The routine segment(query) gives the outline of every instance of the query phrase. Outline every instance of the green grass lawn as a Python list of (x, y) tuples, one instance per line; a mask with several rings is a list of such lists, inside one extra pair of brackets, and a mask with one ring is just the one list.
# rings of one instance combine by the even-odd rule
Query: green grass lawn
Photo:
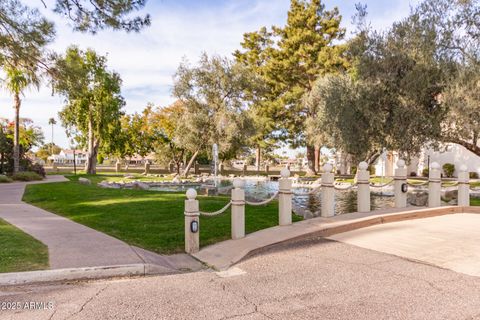
[(470, 203), (473, 206), (480, 206), (480, 198), (471, 198)]
[(15, 272), (36, 270), (47, 269), (49, 264), (48, 261), (48, 250), (46, 246), (37, 240), (3, 220), (0, 219), (0, 272)]
[[(185, 194), (125, 189), (108, 189), (100, 188), (95, 185), (82, 185), (77, 182), (78, 177), (68, 177), (73, 181), (58, 183), (28, 185), (23, 200), (27, 202), (113, 236), (130, 244), (160, 253), (169, 253), (184, 252), (184, 206)], [(223, 214), (213, 217), (201, 217), (200, 226), (200, 239), (202, 247), (231, 237), (230, 210)], [(275, 201), (267, 206), (256, 207), (246, 206), (246, 233), (252, 232), (274, 226), (278, 224), (278, 203)], [(222, 196), (214, 197), (199, 196), (201, 211), (214, 211), (220, 209), (229, 201), (229, 197)], [(95, 182), (105, 180), (105, 176), (97, 177), (85, 176)], [(294, 215), (293, 221), (298, 221), (302, 218)]]

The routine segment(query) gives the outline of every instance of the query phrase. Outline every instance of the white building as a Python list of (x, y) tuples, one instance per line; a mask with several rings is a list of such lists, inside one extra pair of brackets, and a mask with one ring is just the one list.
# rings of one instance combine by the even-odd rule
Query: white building
[(57, 164), (74, 164), (74, 160), (77, 165), (82, 165), (86, 163), (87, 159), (87, 154), (85, 151), (81, 150), (63, 150), (57, 155), (53, 155), (48, 157), (48, 160)]
[[(455, 168), (454, 176), (457, 176), (459, 167), (463, 164), (467, 166), (469, 172), (476, 172), (480, 174), (480, 157), (460, 145), (451, 143), (443, 146), (440, 150), (436, 151), (431, 148), (424, 148), (418, 158), (413, 158), (407, 169), (407, 174), (411, 175), (413, 172), (419, 176), (421, 176), (424, 168), (428, 168), (428, 164), (435, 162), (439, 163), (441, 168), (444, 164), (449, 163), (454, 164)], [(396, 152), (387, 151), (381, 155), (375, 164), (375, 172), (377, 176), (393, 176), (399, 156)]]
[(457, 144), (450, 143), (443, 146), (442, 150), (436, 151), (430, 148), (424, 149), (422, 153), (419, 158), (419, 172), (428, 167), (428, 162), (437, 162), (442, 166), (446, 163), (450, 163), (455, 165), (455, 169), (454, 176), (456, 177), (458, 173), (458, 170), (461, 165), (466, 165), (469, 172), (476, 172), (480, 175), (480, 157), (468, 150), (464, 147)]

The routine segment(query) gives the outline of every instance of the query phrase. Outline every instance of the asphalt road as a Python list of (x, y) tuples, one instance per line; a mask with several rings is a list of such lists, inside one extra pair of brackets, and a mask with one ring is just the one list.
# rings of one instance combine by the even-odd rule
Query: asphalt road
[(48, 310), (0, 310), (0, 319), (210, 319), (402, 319), (480, 319), (480, 278), (467, 275), (346, 244), (320, 239), (311, 239), (274, 247), (247, 259), (237, 265), (245, 274), (221, 279), (215, 272), (203, 272), (156, 277), (9, 288), (0, 288), (0, 308), (8, 302), (19, 302), (23, 309), (25, 302), (53, 302), (53, 308)]

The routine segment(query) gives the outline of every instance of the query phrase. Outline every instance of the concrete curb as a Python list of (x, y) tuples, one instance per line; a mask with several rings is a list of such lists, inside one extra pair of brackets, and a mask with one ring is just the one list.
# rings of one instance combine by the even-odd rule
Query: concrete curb
[(445, 207), (413, 209), (411, 208), (382, 210), (365, 213), (358, 213), (358, 212), (336, 216), (332, 218), (322, 218), (322, 217), (305, 220), (286, 226), (278, 226), (261, 230), (250, 234), (241, 239), (235, 240), (228, 240), (202, 248), (199, 252), (192, 255), (211, 268), (221, 271), (229, 268), (245, 258), (267, 247), (281, 243), (313, 237), (328, 237), (333, 235), (374, 225), (399, 221), (425, 218), (448, 214), (463, 213), (480, 213), (480, 207), (475, 207), (447, 206)]
[(131, 264), (127, 265), (107, 266), (75, 268), (45, 270), (8, 273), (0, 273), (0, 286), (22, 285), (49, 282), (55, 282), (79, 280), (86, 280), (103, 279), (115, 277), (135, 277), (151, 275), (164, 275), (178, 273), (179, 271), (152, 264)]

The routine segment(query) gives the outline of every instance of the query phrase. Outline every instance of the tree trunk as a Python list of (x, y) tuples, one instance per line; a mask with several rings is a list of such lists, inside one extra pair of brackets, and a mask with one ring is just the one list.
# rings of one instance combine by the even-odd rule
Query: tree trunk
[(320, 171), (320, 146), (318, 145), (317, 144), (314, 148), (314, 160), (315, 158), (314, 167), (315, 171), (318, 172)]
[(89, 120), (88, 129), (88, 152), (87, 161), (85, 166), (85, 170), (87, 174), (96, 174), (96, 168), (98, 149), (99, 145), (99, 141), (95, 138), (93, 130), (93, 123), (92, 119)]
[(369, 166), (373, 164), (374, 164), (375, 161), (381, 156), (382, 152), (380, 151), (374, 151), (373, 153), (369, 155), (365, 161), (367, 162)]
[(189, 172), (199, 152), (198, 149), (192, 156), (185, 169), (183, 173), (183, 175), (185, 178), (188, 177)]
[(256, 152), (256, 169), (258, 173), (261, 169), (261, 148), (258, 146), (257, 145)]
[(14, 136), (14, 148), (13, 153), (14, 167), (14, 173), (18, 173), (20, 170), (20, 154), (19, 135), (20, 119), (19, 115), (21, 103), (21, 101), (18, 93), (14, 95), (15, 111)]
[(307, 152), (307, 160), (308, 162), (306, 171), (306, 175), (309, 176), (314, 175), (316, 174), (315, 167), (315, 149), (313, 146), (309, 145), (308, 144), (306, 148)]

